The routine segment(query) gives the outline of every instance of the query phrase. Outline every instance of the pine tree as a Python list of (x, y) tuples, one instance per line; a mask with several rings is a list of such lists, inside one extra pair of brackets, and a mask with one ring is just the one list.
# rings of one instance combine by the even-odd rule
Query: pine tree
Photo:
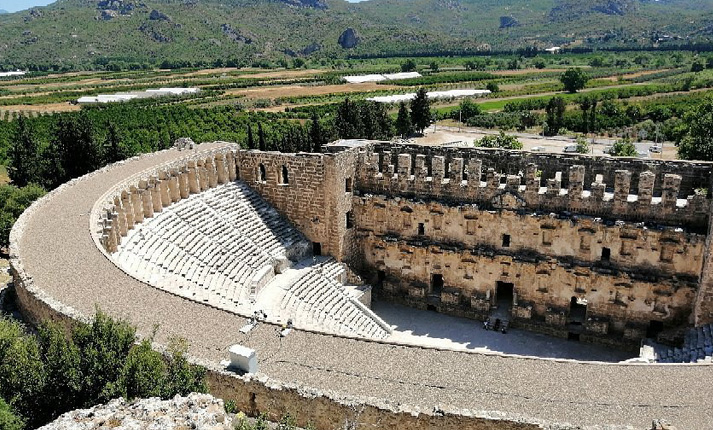
[(311, 148), (308, 149), (308, 151), (319, 152), (321, 146), (326, 143), (324, 137), (322, 128), (320, 124), (319, 118), (316, 112), (313, 112), (311, 120), (310, 131)]
[(399, 134), (402, 138), (406, 137), (412, 133), (412, 126), (411, 121), (410, 114), (407, 107), (405, 102), (400, 102), (398, 114), (396, 121), (396, 129)]
[(432, 122), (430, 108), (430, 102), (428, 99), (426, 91), (424, 88), (419, 88), (414, 99), (412, 99), (410, 104), (411, 110), (411, 121), (415, 129), (422, 135), (424, 131)]
[(248, 123), (247, 130), (247, 145), (248, 149), (256, 149), (252, 130), (251, 125), (252, 124)]
[(10, 164), (11, 168), (9, 173), (14, 185), (22, 187), (31, 182), (38, 180), (39, 168), (38, 152), (39, 148), (34, 135), (34, 131), (29, 121), (22, 114), (18, 118), (16, 131), (12, 140), (13, 144), (10, 150)]
[(125, 159), (126, 155), (121, 143), (121, 137), (116, 126), (113, 122), (107, 122), (107, 135), (104, 144), (104, 149), (103, 160), (104, 164), (109, 164)]
[(265, 136), (262, 125), (262, 123), (258, 123), (258, 129), (259, 149), (261, 151), (266, 151), (266, 147)]

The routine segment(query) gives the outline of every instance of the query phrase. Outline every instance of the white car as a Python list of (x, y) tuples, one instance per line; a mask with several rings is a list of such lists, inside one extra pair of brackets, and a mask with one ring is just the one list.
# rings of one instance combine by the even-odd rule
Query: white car
[(577, 145), (568, 145), (564, 147), (563, 152), (566, 153), (576, 153), (577, 151)]
[(540, 152), (545, 151), (545, 147), (543, 146), (536, 146), (530, 149), (532, 150), (530, 151), (535, 152)]
[(649, 147), (649, 151), (655, 153), (660, 153), (662, 152), (662, 148), (659, 146), (654, 145), (654, 146)]

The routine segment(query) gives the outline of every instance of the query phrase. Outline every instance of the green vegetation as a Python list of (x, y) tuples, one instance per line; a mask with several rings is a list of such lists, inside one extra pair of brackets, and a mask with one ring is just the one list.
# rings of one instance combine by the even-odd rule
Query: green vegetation
[(0, 250), (9, 246), (9, 235), (15, 221), (32, 202), (45, 194), (45, 190), (39, 186), (31, 184), (21, 188), (11, 185), (0, 185)]
[(501, 131), (498, 135), (488, 135), (484, 136), (480, 139), (475, 141), (474, 144), (476, 147), (508, 149), (513, 150), (519, 150), (523, 148), (522, 144), (514, 135), (508, 135)]
[(695, 109), (690, 111), (685, 114), (683, 122), (684, 132), (679, 144), (679, 157), (683, 159), (698, 160), (713, 160), (713, 98), (708, 98), (700, 105)]
[(560, 79), (566, 91), (571, 93), (575, 93), (579, 90), (583, 89), (586, 85), (589, 78), (583, 70), (579, 68), (569, 68), (561, 77)]
[(585, 137), (581, 136), (578, 136), (576, 140), (576, 152), (582, 154), (587, 154), (590, 152), (590, 148), (588, 143)]
[(65, 412), (82, 407), (88, 407), (119, 396), (129, 398), (157, 396), (167, 399), (179, 394), (185, 395), (191, 392), (205, 392), (204, 370), (187, 362), (185, 356), (186, 348), (183, 342), (173, 341), (168, 358), (150, 348), (150, 338), (135, 345), (135, 329), (124, 321), (117, 321), (98, 311), (91, 324), (77, 323), (68, 334), (62, 327), (53, 323), (47, 323), (39, 328), (37, 336), (27, 334), (19, 323), (5, 318), (0, 318), (0, 397), (0, 423), (4, 420), (19, 429), (23, 428), (19, 416), (26, 423), (24, 428), (35, 428), (48, 422)]
[[(0, 65), (6, 69), (23, 68), (44, 71), (63, 71), (84, 69), (141, 71), (154, 66), (165, 68), (192, 67), (230, 67), (252, 65), (260, 67), (312, 67), (323, 62), (336, 64), (340, 59), (398, 56), (459, 55), (508, 50), (516, 55), (506, 60), (508, 68), (522, 67), (525, 62), (539, 68), (550, 64), (536, 46), (579, 46), (575, 49), (605, 48), (670, 49), (678, 45), (703, 50), (710, 48), (707, 27), (713, 8), (709, 1), (681, 0), (674, 2), (636, 2), (625, 0), (586, 2), (540, 0), (530, 1), (518, 0), (506, 3), (466, 0), (461, 4), (445, 7), (436, 0), (391, 1), (377, 0), (355, 4), (331, 0), (252, 2), (245, 0), (186, 2), (178, 0), (146, 0), (127, 7), (125, 2), (111, 2), (107, 5), (78, 0), (64, 0), (50, 6), (17, 13), (0, 15), (0, 44), (7, 47)], [(339, 44), (340, 35), (348, 28), (355, 29), (353, 40)], [(518, 25), (501, 26), (501, 16), (511, 17)], [(480, 61), (470, 60), (473, 71), (481, 67)], [(627, 3), (630, 7), (618, 6), (613, 9), (610, 4)], [(640, 64), (649, 64), (643, 56)], [(439, 70), (447, 65), (439, 62)]]
[(634, 157), (638, 155), (636, 148), (631, 141), (627, 137), (614, 143), (610, 152), (610, 155), (621, 157)]
[(415, 96), (411, 101), (410, 106), (411, 111), (410, 116), (412, 125), (417, 132), (423, 134), (424, 130), (432, 123), (432, 117), (430, 107), (430, 102), (427, 96), (426, 90), (420, 87)]

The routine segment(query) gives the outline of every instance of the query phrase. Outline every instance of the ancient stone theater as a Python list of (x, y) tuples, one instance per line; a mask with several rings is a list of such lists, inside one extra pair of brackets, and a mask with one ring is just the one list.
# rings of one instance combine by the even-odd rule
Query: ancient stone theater
[[(713, 273), (710, 243), (712, 163), (559, 155), (486, 149), (429, 147), (369, 141), (338, 141), (325, 146), (322, 153), (291, 154), (240, 149), (236, 143), (216, 142), (175, 148), (126, 160), (65, 184), (28, 208), (11, 232), (11, 264), (19, 306), (28, 321), (56, 320), (68, 323), (90, 317), (98, 307), (137, 326), (140, 335), (149, 336), (158, 323), (154, 346), (159, 349), (178, 336), (190, 342), (190, 358), (208, 369), (209, 391), (250, 414), (264, 412), (276, 419), (286, 412), (319, 428), (471, 429), (602, 428), (663, 428), (662, 419), (681, 429), (712, 429)], [(247, 374), (226, 364), (232, 344), (255, 353), (254, 369)], [(629, 353), (630, 360), (601, 360), (585, 354), (592, 348)], [(558, 349), (580, 352), (567, 357), (556, 353)]]

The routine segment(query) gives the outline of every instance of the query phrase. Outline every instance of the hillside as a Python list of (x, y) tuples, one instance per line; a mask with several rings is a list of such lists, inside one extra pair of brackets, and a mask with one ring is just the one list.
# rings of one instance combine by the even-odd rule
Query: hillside
[(49, 6), (0, 16), (0, 67), (10, 68), (46, 64), (67, 68), (90, 67), (114, 61), (126, 63), (194, 62), (237, 59), (244, 62), (293, 56), (310, 56), (314, 58), (385, 55), (407, 55), (511, 49), (535, 45), (543, 48), (554, 45), (591, 46), (650, 46), (657, 43), (683, 43), (688, 40), (709, 40), (713, 32), (713, 2), (705, 0), (597, 0), (589, 2), (566, 0), (380, 0), (357, 3), (334, 0), (60, 0)]

